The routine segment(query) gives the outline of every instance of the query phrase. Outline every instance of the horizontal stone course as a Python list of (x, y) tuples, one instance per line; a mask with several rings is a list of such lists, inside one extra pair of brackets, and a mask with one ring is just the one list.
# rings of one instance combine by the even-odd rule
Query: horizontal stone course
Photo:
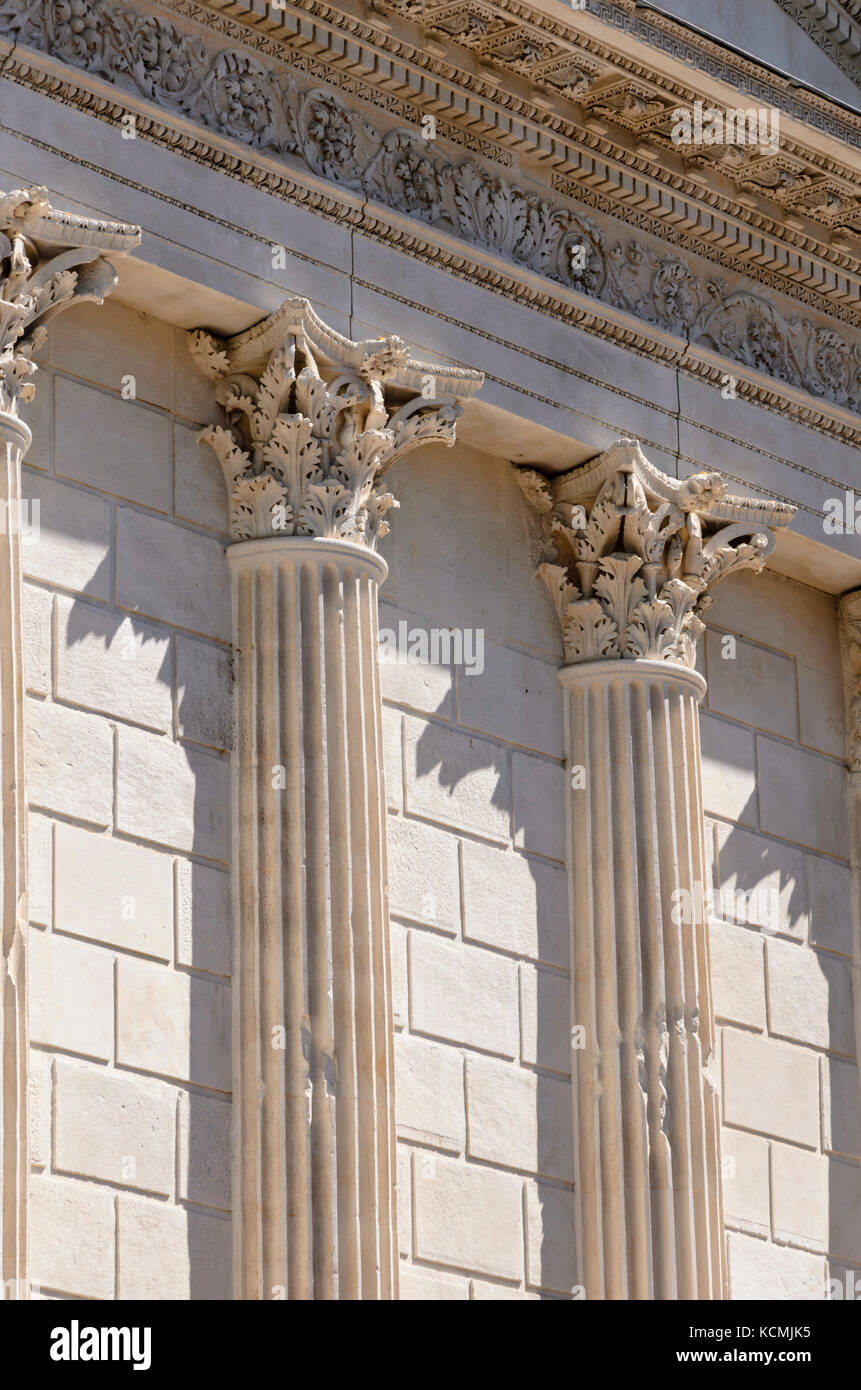
[(851, 1056), (855, 1056), (855, 1034), (850, 962), (816, 951), (803, 950), (793, 943), (769, 941), (767, 945), (770, 1029), (772, 1034)]
[(460, 932), (461, 898), (457, 840), (452, 834), (419, 821), (390, 817), (388, 823), (388, 837), (389, 907), (393, 914), (453, 934)]
[(782, 1301), (821, 1300), (825, 1294), (826, 1267), (823, 1258), (803, 1251), (785, 1248), (746, 1235), (730, 1232), (728, 1236), (728, 1263), (731, 1295), (734, 1300)]
[(229, 822), (230, 818), (230, 764), (214, 755), (173, 743), (164, 738), (123, 726), (118, 729), (116, 823), (118, 831), (176, 849), (227, 862), (230, 854)]
[(231, 1208), (231, 1105), (223, 1099), (192, 1092), (181, 1092), (179, 1098), (177, 1122), (178, 1130), (178, 1152), (179, 1196), (182, 1200), (227, 1211)]
[(121, 608), (223, 641), (231, 640), (228, 577), (222, 542), (216, 538), (199, 534), (171, 522), (120, 506), (117, 511), (117, 570), (116, 603)]
[[(717, 714), (793, 739), (798, 736), (798, 719), (795, 664), (792, 659), (739, 638), (710, 628), (705, 638), (708, 679), (708, 708)], [(733, 659), (725, 659), (724, 651), (734, 651)]]
[(723, 1032), (723, 1110), (726, 1123), (813, 1148), (818, 1147), (819, 1135), (818, 1107), (819, 1103), (818, 1059), (815, 1054), (788, 1043), (725, 1028)]
[[(848, 858), (849, 852), (846, 787), (846, 770), (844, 765), (760, 735), (757, 739), (757, 756), (761, 828), (767, 832), (826, 854)], [(810, 792), (815, 787), (816, 815), (810, 815)]]
[(420, 1259), (508, 1279), (520, 1279), (523, 1275), (522, 1178), (430, 1153), (414, 1154), (415, 1228), (416, 1255)]
[(463, 877), (465, 937), (479, 943), (567, 968), (569, 958), (567, 886), (565, 872), (537, 859), (528, 859), (519, 853), (503, 852), (477, 842), (464, 840), (461, 847)]
[(455, 1153), (463, 1151), (465, 1141), (464, 1066), (461, 1054), (451, 1047), (437, 1045), (402, 1033), (395, 1038), (395, 1092), (397, 1103), (396, 1119), (399, 1136)]
[(504, 843), (508, 842), (510, 834), (510, 782), (507, 750), (498, 744), (411, 717), (405, 717), (406, 808), (411, 814)]
[(122, 958), (117, 961), (117, 1065), (184, 1081), (227, 1092), (231, 1085), (230, 1018), (230, 990), (221, 983), (175, 973), (164, 967)]
[[(56, 419), (55, 468), (58, 475), (164, 513), (170, 512), (171, 495), (170, 422), (168, 416), (116, 395), (112, 395), (60, 377), (56, 379), (55, 399)], [(93, 438), (101, 439), (101, 448), (93, 448)]]
[(107, 1062), (113, 1055), (114, 1003), (113, 959), (108, 952), (63, 937), (31, 930), (29, 942), (29, 969), (28, 990), (30, 1041)]
[(565, 1181), (573, 1181), (573, 1133), (571, 1088), (567, 1081), (541, 1075), (484, 1057), (469, 1057), (467, 1064), (467, 1111), (469, 1138), (467, 1151), (470, 1158)]
[(118, 1204), (117, 1298), (125, 1300), (225, 1300), (230, 1298), (231, 1224), (218, 1217), (140, 1198), (120, 1196)]
[(139, 724), (161, 732), (169, 732), (172, 724), (172, 657), (169, 633), (152, 625), (60, 594), (57, 599), (57, 679), (55, 695), (58, 699)]
[(766, 1028), (766, 1004), (762, 938), (756, 933), (739, 926), (728, 926), (713, 920), (709, 930), (713, 1004), (715, 1017), (762, 1030)]
[(704, 808), (706, 812), (748, 825), (757, 824), (755, 756), (753, 735), (742, 727), (722, 721), (703, 713), (700, 718), (702, 750), (702, 769)]
[(175, 1100), (171, 1087), (58, 1059), (56, 1063), (55, 1094), (55, 1165), (57, 1171), (98, 1179), (104, 1182), (167, 1196), (174, 1191), (175, 1152), (174, 1131)]
[(106, 835), (98, 835), (61, 822), (55, 826), (55, 876), (56, 888), (55, 929), (164, 960), (171, 959), (173, 942), (173, 864), (169, 855)]
[(110, 825), (113, 818), (113, 769), (114, 735), (112, 725), (97, 716), (60, 705), (27, 698), (24, 714), (28, 797), (31, 804), (103, 827)]
[(112, 531), (112, 505), (96, 494), (34, 473), (25, 468), (22, 472), (22, 494), (24, 498), (39, 502), (39, 534), (36, 543), (21, 544), (21, 561), (24, 574), (64, 589), (77, 591), (105, 601), (110, 598), (111, 579), (110, 560), (113, 546)]
[(722, 1184), (726, 1224), (767, 1237), (771, 1234), (769, 1154), (769, 1144), (765, 1138), (724, 1126), (721, 1135)]
[(411, 1025), (413, 1030), (512, 1058), (517, 1055), (519, 1044), (516, 965), (511, 961), (473, 946), (438, 939), (415, 930), (411, 935), (410, 970)]
[(576, 1257), (575, 1202), (574, 1193), (570, 1190), (539, 1182), (527, 1183), (525, 1191), (526, 1251), (526, 1284), (533, 1288), (548, 1289), (568, 1297), (574, 1290), (576, 1275)]
[(29, 1213), (30, 1240), (28, 1273), (32, 1282), (44, 1288), (78, 1298), (112, 1300), (115, 1296), (115, 1196), (109, 1189), (81, 1181), (42, 1174), (32, 1179)]
[(515, 752), (512, 756), (514, 842), (517, 847), (564, 862), (565, 858), (565, 794), (567, 775), (564, 769), (558, 765)]

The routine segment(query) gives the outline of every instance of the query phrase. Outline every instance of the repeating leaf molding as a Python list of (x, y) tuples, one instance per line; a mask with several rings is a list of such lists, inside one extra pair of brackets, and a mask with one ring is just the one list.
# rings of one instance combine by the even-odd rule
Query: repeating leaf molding
[(103, 300), (116, 284), (117, 274), (106, 253), (122, 254), (134, 248), (140, 240), (140, 229), (131, 225), (86, 218), (52, 209), (44, 186), (0, 192), (0, 411), (18, 417), (20, 405), (33, 399), (35, 385), (27, 379), (37, 370), (32, 357), (46, 339), (48, 320), (74, 303)]
[(229, 426), (208, 427), (199, 437), (214, 450), (223, 469), (229, 494), (231, 534), (234, 542), (278, 535), (351, 540), (375, 550), (377, 541), (389, 531), (386, 513), (399, 505), (382, 481), (393, 464), (412, 449), (429, 442), (452, 446), (462, 398), (472, 395), (484, 382), (481, 373), (423, 363), (410, 358), (405, 343), (394, 335), (354, 342), (329, 328), (304, 299), (292, 298), (258, 326), (225, 341), (198, 329), (190, 335), (191, 350), (202, 371), (217, 383), (215, 395), (227, 414)]
[(544, 517), (545, 554), (536, 574), (547, 587), (560, 619), (566, 664), (625, 659), (673, 661), (692, 668), (715, 585), (727, 575), (745, 569), (761, 570), (775, 542), (773, 529), (789, 526), (796, 508), (777, 501), (731, 497), (719, 472), (701, 472), (681, 481), (669, 477), (649, 463), (636, 440), (622, 439), (597, 458), (555, 478), (547, 478), (535, 469), (516, 467), (516, 476), (529, 503)]
[(303, 85), (285, 69), (266, 66), (244, 50), (216, 47), (161, 16), (105, 0), (0, 0), (0, 27), (16, 39), (134, 91), (163, 108), (172, 109), (244, 145), (302, 161), (313, 173), (420, 221), (440, 227), (515, 264), (822, 399), (861, 413), (861, 345), (849, 342), (832, 327), (782, 312), (763, 294), (728, 286), (722, 278), (697, 275), (686, 259), (630, 238), (614, 239), (591, 218), (481, 168), (474, 160), (453, 161), (417, 127), (380, 130), (365, 114), (351, 110), (327, 88)]

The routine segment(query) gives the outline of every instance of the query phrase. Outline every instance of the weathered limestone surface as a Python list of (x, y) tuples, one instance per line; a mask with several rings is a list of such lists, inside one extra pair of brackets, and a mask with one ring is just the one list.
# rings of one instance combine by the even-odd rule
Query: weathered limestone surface
[(33, 355), (45, 341), (48, 321), (77, 302), (101, 301), (116, 285), (116, 272), (105, 253), (122, 253), (136, 245), (140, 235), (137, 228), (59, 213), (50, 206), (44, 187), (0, 193), (0, 494), (0, 628), (3, 650), (0, 662), (0, 832), (3, 838), (0, 871), (0, 1278), (12, 1297), (27, 1297), (27, 1131), (26, 834), (23, 729), (24, 705), (21, 538), (22, 524), (21, 462), (31, 442), (31, 431), (19, 416), (19, 407), (32, 401), (35, 387), (27, 379), (35, 370)]
[[(553, 853), (571, 776), (562, 767), (562, 703), (553, 695), (561, 649), (554, 611), (531, 574), (528, 520), (507, 462), (459, 444), (415, 453), (392, 471), (401, 507), (381, 550), (390, 567), (379, 626), (485, 626), (486, 672), (382, 662), (396, 1060), (395, 1117), (401, 1154), (401, 1298), (568, 1298), (576, 1282), (573, 1184), (549, 1174), (561, 1102), (525, 1110), (520, 1097), (536, 1078), (567, 1083), (571, 1065), (567, 925), (563, 862), (522, 844), (521, 809), (537, 817), (530, 837)], [(78, 1034), (45, 1033), (31, 1050), (32, 1274), (49, 1292), (112, 1297), (117, 1287), (196, 1299), (230, 1293), (229, 1098), (200, 1067), (211, 991), (197, 1001), (200, 983), (226, 984), (231, 970), (227, 865), (173, 845), (171, 827), (138, 779), (123, 830), (69, 822), (48, 801), (31, 812), (29, 897), (33, 942), (52, 937), (59, 967), (32, 982), (51, 1027), (61, 1027), (63, 1002), (85, 990), (87, 1027)], [(772, 944), (783, 948), (775, 967), (785, 972), (788, 948), (839, 975), (850, 967), (848, 842), (825, 851), (812, 842), (828, 812), (823, 790), (845, 758), (835, 601), (776, 574), (744, 572), (718, 585), (698, 663), (710, 682), (704, 701), (706, 860), (714, 888), (775, 891), (778, 931), (769, 932), (771, 898), (750, 898), (734, 916), (726, 902), (711, 932), (712, 979), (723, 1098), (723, 1193), (732, 1295), (820, 1297), (830, 1268), (837, 1268), (839, 1179), (861, 1159), (857, 1065), (830, 1041), (805, 1041), (810, 1008), (769, 1032), (765, 983)], [(221, 764), (232, 724), (226, 645), (150, 612), (143, 618), (109, 601), (111, 566), (145, 562), (116, 547), (116, 510), (141, 505), (51, 477), (51, 439), (63, 440), (67, 398), (49, 389), (55, 376), (76, 380), (71, 331), (39, 370), (43, 449), (31, 448), (25, 486), (52, 498), (39, 544), (21, 547), (30, 589), (49, 601), (51, 622), (34, 634), (25, 674), (34, 713), (48, 700), (82, 717), (88, 790), (116, 773), (97, 756), (102, 728), (137, 734), (142, 750), (160, 739)], [(134, 354), (141, 391), (153, 411), (174, 411), (173, 433), (193, 443), (177, 461), (173, 518), (176, 551), (192, 537), (226, 538), (228, 524), (221, 471), (209, 447), (192, 441), (217, 408), (179, 333), (110, 300), (75, 312), (88, 345), (87, 372), (104, 392), (117, 392), (124, 353)], [(179, 1183), (166, 1199), (135, 1184), (165, 1181), (161, 1147), (140, 1128), (119, 1157), (141, 1156), (137, 1177), (99, 1166), (104, 1135), (62, 1091), (74, 1074), (61, 1064), (110, 1076), (93, 1115), (125, 1094), (111, 1080), (139, 1085), (156, 1105), (164, 1085), (178, 1102)], [(827, 774), (795, 778), (791, 795), (805, 811), (801, 844), (760, 821), (759, 782), (772, 766), (758, 754), (776, 740), (781, 749), (814, 755)], [(174, 971), (191, 985), (188, 1050), (164, 1056), (130, 1019), (121, 1034), (136, 1050), (119, 1062), (113, 1054), (117, 1012), (156, 1005), (160, 1021), (179, 1017), (186, 1004), (168, 982)], [(829, 1252), (790, 1208), (798, 1165), (803, 1163), (812, 1217), (829, 1208)], [(482, 1156), (516, 1104), (535, 1132), (496, 1161)], [(76, 1172), (52, 1170), (51, 1126), (56, 1105)], [(166, 687), (180, 720), (166, 735), (156, 731)], [(229, 1041), (224, 1031), (204, 1045), (230, 1076)], [(490, 1171), (502, 1218), (492, 1230), (482, 1177)], [(89, 1233), (72, 1268), (64, 1256), (86, 1218)], [(482, 1151), (466, 1152), (466, 1131), (480, 1118)], [(134, 918), (122, 883), (129, 873), (139, 886)], [(483, 824), (467, 788), (482, 778)], [(229, 632), (230, 614), (217, 600), (209, 616)], [(202, 814), (212, 792), (202, 773), (196, 798)], [(104, 888), (102, 906), (90, 914), (93, 878)], [(465, 1063), (489, 1064), (467, 1089)], [(737, 639), (735, 662), (721, 655), (726, 635)], [(828, 1006), (819, 992), (813, 1015), (822, 1027)], [(150, 1217), (149, 1207), (166, 1205), (184, 1212)], [(453, 1212), (445, 1241), (437, 1232), (445, 1212)], [(841, 1257), (857, 1264), (857, 1243)]]
[(231, 424), (204, 433), (223, 465), (230, 498), (232, 543), (229, 549), (237, 662), (237, 750), (234, 803), (237, 986), (234, 1019), (235, 1149), (235, 1292), (241, 1298), (388, 1299), (397, 1296), (391, 983), (389, 956), (381, 706), (378, 665), (377, 592), (388, 567), (374, 551), (396, 501), (382, 479), (397, 459), (425, 442), (453, 443), (458, 394), (475, 390), (479, 377), (411, 361), (400, 339), (351, 342), (325, 327), (305, 301), (287, 301), (278, 314), (226, 344), (197, 333), (191, 343), (203, 367), (220, 382), (215, 393)]
[(707, 883), (698, 707), (706, 685), (693, 663), (715, 583), (742, 568), (761, 569), (774, 539), (767, 525), (787, 525), (793, 510), (778, 503), (732, 498), (718, 474), (698, 474), (683, 483), (663, 475), (648, 462), (635, 442), (625, 440), (602, 456), (550, 481), (527, 469), (517, 475), (526, 494), (545, 518), (547, 555), (539, 569), (560, 617), (566, 663), (562, 670), (570, 784), (567, 821), (572, 963), (571, 1040), (574, 1061), (576, 1182), (579, 1210), (579, 1280), (588, 1298), (715, 1299), (725, 1295), (717, 1098), (712, 1071), (714, 1044), (705, 893)]
[[(229, 578), (222, 550), (228, 527), (223, 478), (209, 448), (193, 442), (214, 411), (182, 331), (110, 298), (102, 308), (86, 303), (51, 326), (37, 376), (38, 432), (23, 467), (25, 496), (42, 500), (39, 534), (20, 546), (30, 610), (41, 614), (25, 652), (25, 729), (29, 759), (29, 983), (30, 1279), (47, 1296), (219, 1299), (230, 1296), (231, 924), (229, 860), (230, 808), (228, 756), (233, 737), (228, 646), (209, 631), (231, 632)], [(155, 473), (171, 476), (170, 437), (192, 440), (177, 459), (175, 494), (133, 492), (129, 460), (100, 426), (101, 413), (76, 405), (96, 395), (128, 414), (136, 442), (138, 414), (146, 414), (163, 454)], [(219, 552), (219, 585), (211, 587), (206, 605), (182, 601), (183, 560), (209, 554)], [(160, 573), (148, 551), (154, 528), (162, 547)], [(78, 477), (87, 451), (101, 460), (98, 471)], [(123, 377), (133, 375), (137, 399), (123, 399)]]

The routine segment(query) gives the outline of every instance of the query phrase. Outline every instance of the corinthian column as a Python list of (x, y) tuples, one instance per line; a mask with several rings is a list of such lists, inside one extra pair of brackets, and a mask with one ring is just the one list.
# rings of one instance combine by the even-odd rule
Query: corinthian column
[(524, 492), (545, 518), (547, 549), (538, 573), (549, 589), (561, 622), (565, 662), (561, 672), (569, 765), (568, 860), (572, 955), (572, 1026), (579, 1282), (587, 1299), (720, 1299), (724, 1293), (718, 1111), (712, 1076), (713, 1022), (710, 996), (698, 706), (706, 683), (694, 668), (696, 644), (715, 582), (742, 568), (760, 569), (775, 540), (766, 526), (789, 524), (793, 508), (727, 497), (719, 474), (705, 472), (680, 483), (652, 468), (635, 441), (624, 440), (591, 462), (549, 481), (533, 470), (518, 470)]
[(140, 240), (139, 228), (78, 217), (51, 209), (44, 187), (0, 193), (0, 530), (0, 810), (3, 820), (0, 853), (0, 1192), (0, 1268), (6, 1297), (27, 1297), (27, 1237), (26, 1204), (28, 1173), (26, 1110), (27, 1044), (26, 1003), (26, 805), (23, 754), (23, 674), (21, 561), (20, 557), (21, 463), (31, 441), (30, 429), (19, 417), (19, 407), (32, 399), (36, 388), (27, 378), (37, 370), (31, 356), (45, 340), (47, 321), (74, 303), (102, 300), (115, 286), (118, 275), (104, 254), (128, 252)]
[(453, 444), (458, 396), (476, 390), (480, 376), (414, 363), (397, 337), (354, 343), (327, 329), (304, 300), (290, 300), (264, 324), (225, 343), (196, 333), (192, 350), (219, 383), (216, 394), (231, 424), (203, 434), (223, 464), (230, 496), (238, 745), (235, 773), (234, 1181), (235, 1293), (242, 1299), (391, 1299), (397, 1296), (391, 1010), (376, 593), (388, 570), (375, 548), (395, 501), (382, 479), (395, 460), (426, 441)]

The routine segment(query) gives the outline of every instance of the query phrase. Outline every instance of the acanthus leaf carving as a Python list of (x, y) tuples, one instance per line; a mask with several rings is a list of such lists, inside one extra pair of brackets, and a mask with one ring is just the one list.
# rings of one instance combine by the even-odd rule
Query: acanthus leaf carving
[[(393, 336), (354, 343), (326, 327), (304, 299), (292, 299), (255, 328), (222, 342), (199, 330), (189, 335), (190, 349), (210, 377), (218, 377), (215, 396), (226, 412), (229, 426), (210, 426), (199, 435), (220, 461), (231, 497), (231, 531), (234, 541), (280, 535), (345, 539), (373, 548), (388, 531), (387, 513), (398, 505), (380, 481), (384, 472), (406, 453), (426, 442), (453, 445), (460, 396), (471, 394), (482, 383), (480, 374), (412, 361), (402, 340)], [(442, 389), (433, 400), (420, 393), (420, 387), (431, 376)]]
[(0, 410), (17, 416), (19, 403), (25, 404), (34, 397), (34, 384), (27, 379), (37, 370), (32, 356), (45, 342), (47, 322), (74, 303), (101, 302), (116, 284), (117, 274), (105, 253), (121, 254), (133, 248), (141, 238), (138, 227), (74, 216), (53, 211), (43, 186), (0, 193)]
[[(704, 629), (702, 616), (711, 601), (714, 586), (728, 574), (747, 568), (760, 570), (774, 544), (773, 528), (789, 525), (795, 509), (787, 504), (726, 496), (723, 478), (711, 471), (681, 481), (665, 475), (649, 463), (635, 440), (621, 440), (604, 454), (552, 479), (525, 468), (521, 488), (542, 517), (546, 555), (536, 572), (550, 592), (560, 620), (566, 661), (571, 664), (612, 659), (674, 661), (693, 668), (697, 642)], [(589, 512), (584, 525), (571, 526), (573, 516)]]

